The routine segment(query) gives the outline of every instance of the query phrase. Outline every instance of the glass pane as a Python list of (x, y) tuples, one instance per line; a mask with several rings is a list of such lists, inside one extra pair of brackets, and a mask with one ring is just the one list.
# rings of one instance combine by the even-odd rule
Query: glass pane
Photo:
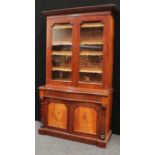
[(71, 68), (72, 50), (72, 28), (70, 24), (66, 23), (67, 24), (55, 24), (52, 28), (52, 77), (50, 77), (54, 80), (61, 80), (70, 81), (71, 79)]
[(102, 82), (103, 58), (103, 29), (104, 25), (102, 23), (96, 22), (86, 22), (81, 25), (80, 32), (80, 74), (80, 82), (97, 83), (102, 83), (103, 81)]

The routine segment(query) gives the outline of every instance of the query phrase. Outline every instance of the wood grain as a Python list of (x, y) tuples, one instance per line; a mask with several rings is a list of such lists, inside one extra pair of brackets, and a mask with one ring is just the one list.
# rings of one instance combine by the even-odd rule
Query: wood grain
[(75, 118), (74, 125), (74, 131), (81, 132), (89, 134), (96, 134), (96, 128), (97, 114), (95, 110), (96, 109), (85, 107), (79, 107), (75, 109), (74, 118)]
[(67, 127), (67, 106), (66, 108), (65, 104), (59, 103), (50, 103), (48, 106), (48, 125), (54, 127), (66, 129)]

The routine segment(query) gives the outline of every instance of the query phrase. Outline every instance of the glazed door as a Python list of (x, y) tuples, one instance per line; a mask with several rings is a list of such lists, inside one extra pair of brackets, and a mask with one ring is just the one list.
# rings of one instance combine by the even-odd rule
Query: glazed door
[(102, 87), (104, 80), (103, 82), (104, 72), (103, 62), (104, 60), (104, 32), (105, 18), (102, 16), (87, 16), (79, 18), (79, 44), (79, 71), (78, 84), (80, 87), (84, 87), (88, 86), (93, 87)]
[(73, 81), (73, 76), (72, 72), (73, 64), (72, 66), (73, 58), (73, 50), (74, 46), (73, 39), (74, 30), (73, 26), (73, 22), (72, 18), (61, 18), (57, 19), (53, 18), (55, 19), (48, 19), (47, 22), (47, 68), (47, 79), (48, 83), (58, 84), (65, 85), (71, 85)]

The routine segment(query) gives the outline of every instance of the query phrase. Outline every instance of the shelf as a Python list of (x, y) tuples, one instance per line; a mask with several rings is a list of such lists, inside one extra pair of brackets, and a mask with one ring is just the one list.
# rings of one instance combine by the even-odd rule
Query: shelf
[(81, 43), (79, 44), (84, 45), (103, 45), (103, 42), (101, 41), (81, 41)]
[(85, 73), (102, 73), (102, 70), (97, 68), (93, 68), (87, 69), (88, 68), (84, 69), (80, 69), (80, 72)]
[(71, 72), (71, 69), (66, 67), (53, 67), (52, 71), (60, 71)]
[[(101, 41), (83, 41), (79, 44), (84, 45), (103, 45), (103, 42)], [(72, 45), (72, 43), (71, 42), (59, 41), (57, 42), (53, 42), (52, 46), (53, 44), (53, 46), (62, 45)]]
[[(87, 69), (80, 69), (80, 72), (85, 73), (102, 73), (102, 70), (97, 68), (96, 70), (96, 68), (92, 69), (94, 68), (89, 69), (85, 68)], [(60, 71), (71, 72), (71, 69), (70, 68), (60, 67), (53, 67), (52, 71)]]
[(57, 25), (53, 27), (54, 30), (61, 29), (71, 29), (73, 27), (71, 25), (67, 24), (66, 25), (64, 24), (62, 25)]
[(70, 42), (65, 41), (67, 42), (64, 41), (56, 41), (58, 42), (53, 42), (52, 46), (53, 44), (53, 46), (64, 45), (72, 45), (72, 43)]
[(52, 55), (65, 56), (71, 56), (72, 55), (72, 51), (54, 51), (53, 50)]
[[(105, 26), (101, 23), (87, 23), (85, 24), (84, 24), (80, 27), (83, 28), (101, 28)], [(53, 29), (53, 30), (66, 29), (70, 29), (73, 27), (70, 25), (56, 25), (58, 26), (54, 26)]]
[[(82, 25), (81, 28), (101, 28), (105, 26), (101, 23), (86, 23)], [(71, 29), (72, 27), (72, 26), (68, 24), (69, 25), (65, 24), (67, 25), (58, 25), (53, 27), (54, 30), (61, 29)]]
[[(81, 51), (80, 54), (80, 56), (102, 56), (103, 55), (101, 50), (100, 52), (94, 51), (95, 52), (87, 51)], [(53, 50), (52, 55), (65, 56), (72, 56), (72, 51), (66, 51), (68, 52), (64, 51), (54, 51)]]
[(80, 56), (99, 56), (103, 55), (103, 52), (101, 51), (97, 52), (99, 51), (81, 51), (80, 54)]
[(79, 81), (79, 84), (89, 84), (93, 85), (91, 84), (96, 85), (102, 85), (102, 82), (96, 81), (91, 82), (93, 81)]
[(101, 23), (86, 23), (82, 25), (81, 28), (98, 28), (103, 27), (105, 26)]
[(80, 45), (80, 49), (84, 51), (102, 51), (103, 49), (103, 45), (94, 45), (90, 44), (92, 45)]

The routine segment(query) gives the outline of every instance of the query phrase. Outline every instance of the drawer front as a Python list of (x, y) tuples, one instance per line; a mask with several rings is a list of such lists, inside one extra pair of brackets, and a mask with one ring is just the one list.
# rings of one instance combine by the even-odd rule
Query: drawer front
[(102, 96), (94, 95), (85, 94), (75, 93), (64, 92), (56, 91), (44, 90), (44, 97), (58, 98), (59, 99), (71, 101), (76, 101), (91, 102), (98, 103), (102, 103)]

